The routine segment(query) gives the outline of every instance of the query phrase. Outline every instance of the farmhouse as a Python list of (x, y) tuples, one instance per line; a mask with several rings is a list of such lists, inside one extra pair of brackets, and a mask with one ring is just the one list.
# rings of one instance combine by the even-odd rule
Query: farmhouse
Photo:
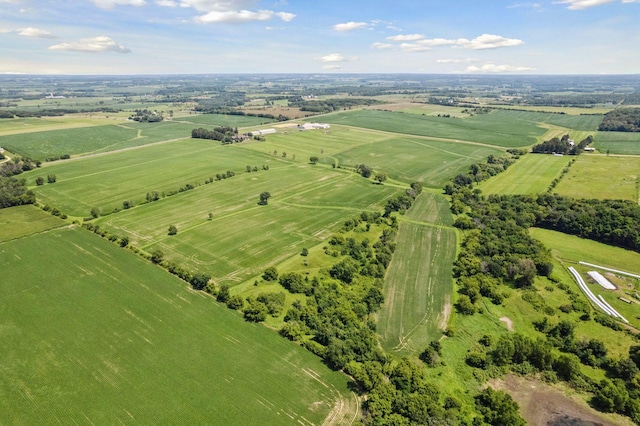
[(322, 129), (326, 129), (330, 128), (330, 125), (325, 123), (303, 123), (305, 124), (298, 125), (298, 129), (302, 131), (307, 130)]
[(276, 132), (276, 130), (272, 128), (268, 128), (270, 129), (255, 130), (248, 133), (249, 135), (256, 136), (263, 136), (269, 134), (275, 134)]

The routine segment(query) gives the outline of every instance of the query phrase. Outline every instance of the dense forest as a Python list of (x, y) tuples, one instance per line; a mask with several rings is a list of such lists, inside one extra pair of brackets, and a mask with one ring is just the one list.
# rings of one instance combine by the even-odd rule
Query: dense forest
[(238, 129), (226, 126), (219, 126), (221, 127), (216, 127), (212, 130), (201, 128), (193, 129), (191, 137), (194, 138), (214, 140), (220, 141), (225, 144), (233, 143), (234, 139), (238, 136)]
[(598, 129), (602, 131), (640, 132), (640, 108), (622, 108), (613, 110), (606, 114)]

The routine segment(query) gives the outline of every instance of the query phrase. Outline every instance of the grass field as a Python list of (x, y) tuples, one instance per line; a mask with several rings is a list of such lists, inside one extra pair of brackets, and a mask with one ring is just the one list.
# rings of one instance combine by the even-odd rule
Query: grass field
[(261, 117), (257, 117), (236, 115), (214, 114), (195, 114), (173, 119), (174, 121), (187, 122), (199, 125), (214, 125), (218, 126), (241, 127), (256, 126), (273, 122), (276, 120)]
[(569, 156), (557, 157), (557, 156), (541, 154), (528, 154), (519, 159), (504, 172), (497, 175), (479, 184), (478, 188), (480, 188), (485, 195), (496, 194), (536, 194), (545, 192), (554, 179), (560, 177), (563, 168), (575, 157)]
[(0, 373), (0, 411), (5, 424), (236, 424), (257, 425), (320, 424), (331, 413), (336, 424), (348, 423), (357, 413), (355, 399), (347, 388), (347, 377), (324, 366), (316, 356), (265, 328), (244, 322), (241, 317), (201, 293), (191, 292), (183, 282), (111, 243), (81, 229), (61, 229), (1, 244), (0, 267), (4, 274), (0, 287)]
[(0, 243), (56, 228), (66, 225), (64, 221), (31, 205), (17, 206), (9, 208), (0, 209)]
[(465, 172), (471, 164), (480, 161), (490, 155), (500, 155), (502, 151), (487, 146), (411, 138), (399, 136), (360, 146), (342, 152), (334, 156), (339, 164), (354, 167), (362, 163), (366, 164), (374, 169), (388, 173), (389, 177), (405, 182), (420, 181), (427, 187), (442, 188), (448, 180), (459, 173)]
[(93, 207), (100, 207), (105, 214), (122, 207), (125, 200), (131, 200), (138, 204), (146, 199), (146, 194), (150, 191), (167, 192), (177, 190), (187, 184), (201, 183), (217, 174), (230, 170), (240, 174), (246, 169), (246, 165), (261, 167), (268, 164), (273, 172), (274, 168), (285, 166), (286, 162), (273, 160), (264, 155), (250, 151), (242, 151), (241, 156), (235, 146), (221, 146), (218, 142), (202, 140), (187, 139), (74, 161), (55, 162), (41, 169), (36, 169), (23, 175), (32, 186), (37, 176), (56, 175), (58, 182), (34, 188), (40, 203), (54, 205), (68, 215), (83, 217), (87, 216)]
[[(381, 211), (384, 200), (400, 190), (396, 187), (373, 184), (358, 175), (309, 166), (292, 168), (284, 167), (263, 172), (242, 175), (170, 197), (157, 202), (143, 205), (97, 220), (100, 226), (118, 235), (127, 235), (133, 244), (141, 246), (148, 251), (159, 249), (165, 253), (165, 257), (192, 270), (211, 273), (217, 282), (234, 285), (299, 252), (301, 248), (313, 246), (329, 235), (331, 230), (348, 218), (366, 210)], [(267, 206), (257, 206), (258, 195), (267, 189), (272, 196)], [(167, 229), (172, 223), (180, 230), (176, 236), (167, 236)], [(212, 220), (207, 219), (210, 212), (214, 214)]]
[(614, 154), (640, 155), (640, 133), (626, 132), (606, 132), (602, 131), (597, 133), (595, 136), (593, 147), (597, 148), (602, 153), (609, 151)]
[(43, 160), (48, 157), (59, 156), (65, 154), (73, 155), (112, 151), (162, 141), (181, 138), (190, 138), (194, 125), (174, 122), (148, 123), (126, 122), (122, 124), (117, 124), (47, 131), (30, 133), (27, 138), (22, 134), (0, 136), (0, 145), (10, 151), (35, 159)]
[(378, 318), (378, 333), (382, 347), (389, 352), (404, 354), (418, 354), (432, 340), (437, 340), (446, 326), (452, 307), (453, 282), (451, 272), (452, 264), (456, 254), (456, 232), (452, 228), (440, 227), (430, 223), (451, 222), (451, 214), (442, 208), (441, 196), (423, 193), (410, 210), (407, 218), (401, 218), (397, 241), (397, 249), (385, 277), (384, 295), (386, 299)]
[[(574, 266), (586, 279), (586, 272), (595, 268), (576, 264), (582, 261), (640, 275), (640, 254), (632, 251), (623, 249), (545, 229), (534, 228), (530, 232), (533, 237), (541, 241), (552, 250), (553, 255), (562, 263), (563, 267)], [(640, 327), (640, 302), (635, 302), (629, 305), (617, 299), (618, 295), (632, 300), (633, 298), (625, 293), (640, 290), (640, 280), (620, 276), (611, 279), (619, 288), (615, 291), (602, 290), (596, 283), (591, 287), (594, 294), (600, 294), (617, 310), (630, 321), (635, 328)], [(574, 280), (566, 273), (567, 280)]]
[(341, 124), (398, 133), (483, 143), (500, 147), (519, 147), (533, 145), (546, 131), (534, 121), (538, 117), (538, 113), (534, 113), (518, 111), (495, 111), (489, 114), (479, 115), (467, 118), (446, 118), (403, 113), (371, 110), (357, 110), (326, 115), (322, 117), (320, 121), (336, 124)]
[(589, 154), (591, 155), (580, 155), (567, 173), (559, 182), (554, 191), (560, 194), (577, 198), (614, 199), (622, 199), (640, 202), (640, 157), (620, 157)]

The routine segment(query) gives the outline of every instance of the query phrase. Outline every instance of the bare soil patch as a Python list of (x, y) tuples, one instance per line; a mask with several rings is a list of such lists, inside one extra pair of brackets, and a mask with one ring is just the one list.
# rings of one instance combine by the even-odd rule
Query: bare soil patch
[(513, 323), (511, 319), (507, 317), (503, 317), (499, 318), (499, 320), (504, 323), (509, 331), (513, 331), (514, 330)]
[(631, 425), (631, 421), (619, 415), (606, 415), (593, 409), (583, 400), (576, 395), (572, 396), (567, 396), (560, 390), (539, 381), (527, 379), (510, 374), (503, 379), (495, 379), (488, 382), (491, 387), (508, 392), (520, 406), (521, 414), (528, 424), (534, 426), (612, 426)]

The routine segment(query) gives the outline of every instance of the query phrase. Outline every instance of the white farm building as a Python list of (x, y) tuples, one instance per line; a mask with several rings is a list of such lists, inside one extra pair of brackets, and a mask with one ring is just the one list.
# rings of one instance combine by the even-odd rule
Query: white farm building
[(255, 136), (262, 136), (270, 134), (274, 134), (276, 133), (276, 129), (270, 128), (268, 129), (256, 130), (249, 132), (250, 135)]
[(298, 125), (298, 129), (301, 130), (306, 130), (325, 129), (329, 129), (331, 125), (324, 123), (303, 123), (305, 124)]

